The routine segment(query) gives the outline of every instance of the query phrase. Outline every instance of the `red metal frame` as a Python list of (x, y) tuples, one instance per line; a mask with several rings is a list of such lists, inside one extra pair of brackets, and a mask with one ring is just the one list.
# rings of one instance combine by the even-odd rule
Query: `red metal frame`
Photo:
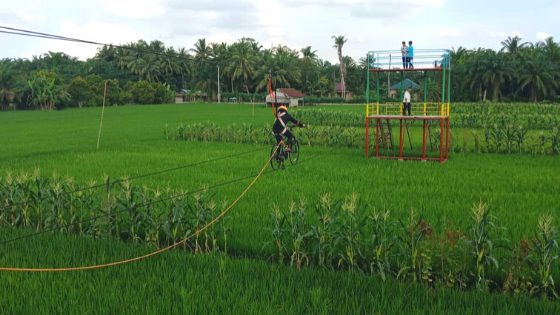
[[(418, 160), (425, 161), (438, 161), (442, 163), (446, 162), (449, 157), (450, 133), (450, 125), (449, 116), (409, 116), (387, 115), (374, 115), (366, 117), (366, 135), (365, 139), (366, 143), (365, 150), (365, 154), (366, 158), (369, 158), (369, 131), (370, 119), (376, 119), (375, 142), (376, 159)], [(383, 119), (388, 120), (399, 120), (399, 156), (388, 156), (380, 154), (379, 145), (379, 141), (381, 125)], [(422, 128), (422, 157), (412, 156), (404, 156), (404, 133), (403, 122), (404, 120), (423, 121)], [(439, 146), (439, 157), (427, 157), (426, 154), (428, 121), (439, 121), (440, 125), (440, 132), (439, 137), (440, 141)]]

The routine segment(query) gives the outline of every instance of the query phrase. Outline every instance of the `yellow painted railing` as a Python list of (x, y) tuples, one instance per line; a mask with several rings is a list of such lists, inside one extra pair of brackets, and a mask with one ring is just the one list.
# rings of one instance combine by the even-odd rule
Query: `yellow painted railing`
[[(451, 107), (449, 103), (420, 103), (411, 103), (411, 115), (414, 116), (444, 116), (442, 117), (450, 116), (451, 111)], [(402, 115), (403, 105), (402, 103), (367, 103), (366, 106), (366, 116), (381, 115), (396, 115), (394, 116)]]

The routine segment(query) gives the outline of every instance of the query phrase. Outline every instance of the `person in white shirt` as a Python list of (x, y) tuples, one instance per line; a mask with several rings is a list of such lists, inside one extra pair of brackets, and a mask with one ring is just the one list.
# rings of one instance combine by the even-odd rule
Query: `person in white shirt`
[(405, 41), (402, 41), (402, 45), (401, 50), (402, 58), (403, 68), (408, 68), (408, 48)]
[(403, 116), (406, 115), (407, 112), (409, 117), (410, 115), (411, 117), (411, 96), (409, 90), (410, 89), (406, 89), (404, 94), (403, 101), (402, 114)]

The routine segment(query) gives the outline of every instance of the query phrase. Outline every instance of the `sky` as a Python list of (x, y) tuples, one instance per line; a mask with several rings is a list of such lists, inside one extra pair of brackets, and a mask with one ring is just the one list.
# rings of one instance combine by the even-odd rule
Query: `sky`
[[(310, 45), (321, 59), (337, 64), (337, 54), (332, 36), (344, 36), (347, 40), (342, 53), (357, 60), (371, 51), (399, 49), (402, 41), (412, 40), (416, 49), (464, 48), (473, 49), (481, 47), (499, 50), (502, 46), (501, 42), (509, 36), (519, 36), (524, 41), (535, 43), (551, 36), (558, 42), (560, 38), (560, 23), (555, 22), (560, 15), (560, 0), (507, 1), (497, 0), (285, 0), (208, 0), (19, 0), (13, 1), (3, 0), (0, 4), (0, 26), (5, 26), (116, 45), (145, 40), (160, 40), (167, 46), (191, 49), (199, 38), (206, 38), (206, 42), (233, 43), (243, 37), (253, 38), (266, 49), (281, 44), (297, 50)], [(0, 58), (31, 58), (51, 51), (64, 53), (83, 60), (94, 56), (99, 46), (4, 34), (0, 33)]]

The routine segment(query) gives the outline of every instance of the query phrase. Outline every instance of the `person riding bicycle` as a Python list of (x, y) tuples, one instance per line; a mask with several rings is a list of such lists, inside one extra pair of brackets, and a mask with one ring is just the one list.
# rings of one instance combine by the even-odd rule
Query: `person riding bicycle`
[(273, 125), (273, 132), (278, 145), (284, 136), (288, 139), (288, 143), (286, 143), (286, 151), (289, 151), (290, 149), (288, 145), (289, 143), (293, 143), (293, 139), (294, 137), (289, 128), (286, 122), (291, 122), (299, 127), (303, 128), (306, 126), (294, 118), (289, 114), (286, 105), (281, 105), (277, 107), (275, 121)]

